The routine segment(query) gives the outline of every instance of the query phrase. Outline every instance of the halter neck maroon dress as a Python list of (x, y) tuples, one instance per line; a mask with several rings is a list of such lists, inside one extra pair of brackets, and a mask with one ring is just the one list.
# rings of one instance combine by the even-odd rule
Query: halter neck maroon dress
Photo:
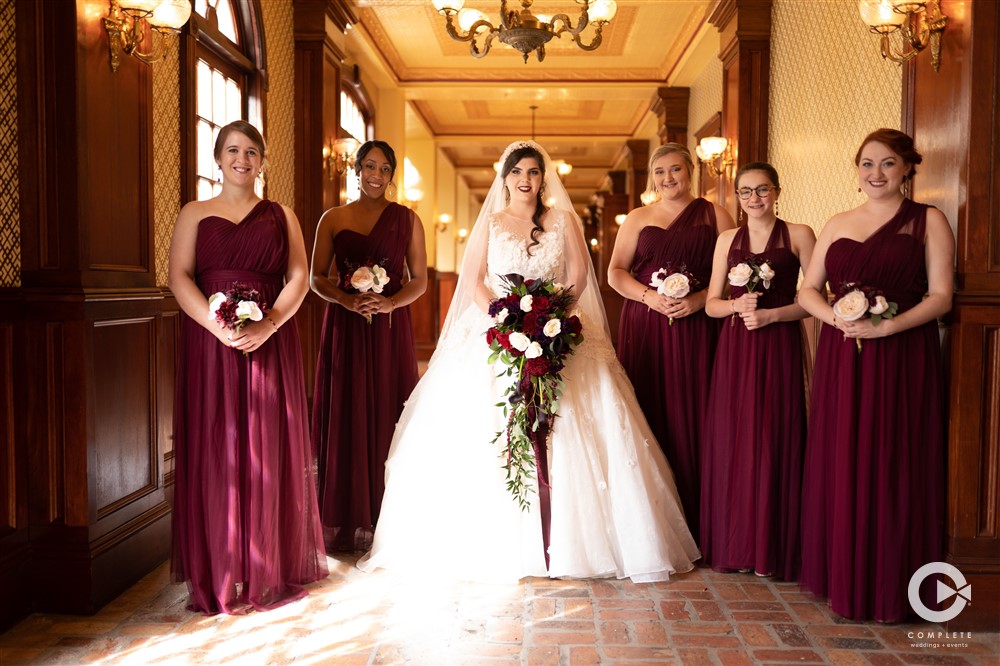
[[(176, 485), (173, 518), (173, 570), (175, 579), (187, 581), (191, 597), (189, 608), (207, 614), (268, 610), (307, 595), (304, 585), (328, 575), (317, 508), (299, 338), (294, 318), (290, 318), (257, 350), (247, 355), (228, 347), (192, 319), (182, 316), (174, 421)], [(287, 222), (280, 204), (264, 200), (237, 224), (214, 215), (200, 220), (196, 245), (196, 282), (206, 296), (230, 289), (236, 281), (259, 290), (265, 302), (272, 305), (282, 288), (288, 261)]]
[[(911, 614), (906, 585), (918, 567), (943, 557), (945, 497), (945, 427), (942, 358), (935, 320), (891, 336), (864, 340), (862, 350), (833, 327), (825, 325), (820, 336), (812, 391), (803, 488), (803, 542), (802, 585), (813, 593), (829, 597), (833, 611), (850, 619), (898, 622)], [(831, 289), (839, 296), (846, 282), (877, 288), (903, 312), (918, 304), (928, 290), (924, 243), (927, 206), (906, 199), (893, 217), (862, 243), (845, 237), (832, 243), (827, 252), (826, 267)]]
[[(801, 327), (801, 321), (777, 322), (751, 332), (738, 317), (724, 319), (716, 354), (704, 431), (701, 518), (701, 549), (706, 562), (720, 570), (752, 569), (758, 573), (793, 580), (797, 577), (800, 558), (799, 532), (801, 479), (806, 428)], [(782, 308), (794, 302), (801, 263), (792, 251), (787, 224), (777, 219), (764, 251), (756, 255), (750, 251), (748, 230), (745, 226), (737, 231), (728, 254), (729, 269), (749, 259), (768, 264), (776, 273), (767, 290), (758, 284), (758, 309)], [(746, 294), (746, 287), (730, 287), (734, 299)]]
[[(370, 547), (385, 489), (385, 463), (392, 437), (404, 403), (418, 381), (414, 340), (409, 307), (399, 307), (391, 315), (375, 314), (370, 324), (361, 316), (333, 302), (327, 306), (321, 337), (314, 393), (312, 436), (318, 453), (320, 510), (328, 551), (364, 550)], [(340, 230), (333, 239), (338, 272), (343, 278), (362, 265), (377, 264), (388, 272), (389, 280), (382, 294), (389, 297), (402, 289), (405, 270), (405, 256), (412, 236), (413, 216), (406, 207), (391, 202), (384, 210), (367, 236), (351, 230)]]
[[(706, 315), (703, 309), (689, 316), (676, 319), (671, 326), (668, 318), (637, 301), (626, 300), (622, 311), (617, 354), (633, 385), (641, 407), (674, 472), (686, 519), (692, 534), (699, 541), (700, 463), (701, 429), (708, 397), (709, 381), (720, 324)], [(648, 225), (640, 231), (631, 272), (640, 283), (648, 285), (653, 273), (664, 267), (669, 271), (686, 270), (697, 282), (692, 289), (692, 293), (708, 288), (717, 233), (715, 209), (706, 199), (698, 198), (690, 203), (666, 229)]]

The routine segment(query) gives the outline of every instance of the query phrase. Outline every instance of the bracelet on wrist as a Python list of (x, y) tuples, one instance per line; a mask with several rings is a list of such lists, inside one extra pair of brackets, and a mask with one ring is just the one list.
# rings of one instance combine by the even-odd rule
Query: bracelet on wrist
[(645, 297), (650, 288), (646, 286), (641, 296), (640, 300), (644, 305), (645, 303)]
[(278, 331), (278, 327), (275, 321), (268, 315), (269, 316), (265, 316), (266, 320), (271, 323), (274, 328), (275, 331)]

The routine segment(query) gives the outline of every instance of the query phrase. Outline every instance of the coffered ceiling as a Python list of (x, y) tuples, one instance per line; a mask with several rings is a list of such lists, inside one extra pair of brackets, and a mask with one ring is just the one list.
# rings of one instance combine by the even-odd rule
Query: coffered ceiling
[[(483, 194), (494, 177), (492, 165), (509, 141), (534, 135), (556, 160), (563, 159), (575, 167), (565, 181), (577, 201), (600, 188), (607, 171), (622, 163), (625, 142), (636, 135), (650, 137), (651, 109), (659, 85), (687, 85), (710, 58), (718, 55), (718, 34), (705, 20), (713, 0), (619, 0), (617, 15), (604, 27), (601, 45), (593, 52), (584, 52), (566, 35), (548, 42), (543, 63), (532, 55), (525, 64), (520, 53), (495, 39), (489, 54), (478, 60), (470, 54), (469, 44), (453, 40), (446, 32), (444, 17), (436, 12), (430, 0), (357, 0), (356, 9), (360, 22), (349, 31), (348, 48), (357, 59), (378, 66), (409, 103), (412, 119), (430, 133), (476, 194)], [(548, 14), (567, 13), (575, 23), (580, 7), (574, 0), (535, 0), (532, 12)], [(499, 22), (499, 0), (470, 0), (464, 5), (484, 12), (495, 24)], [(595, 29), (590, 25), (581, 36), (585, 43), (592, 39)], [(521, 4), (515, 0), (508, 4), (514, 9)]]

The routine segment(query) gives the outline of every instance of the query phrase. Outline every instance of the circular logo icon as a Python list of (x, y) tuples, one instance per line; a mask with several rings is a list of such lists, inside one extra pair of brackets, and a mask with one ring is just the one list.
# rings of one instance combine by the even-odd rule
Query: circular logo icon
[[(971, 586), (966, 580), (964, 576), (956, 567), (944, 562), (931, 562), (920, 567), (912, 576), (908, 585), (908, 596), (909, 602), (914, 611), (922, 618), (930, 622), (941, 623), (949, 621), (957, 617), (971, 600)], [(920, 585), (931, 574), (940, 574), (948, 577), (952, 581), (952, 586), (938, 579), (936, 589), (936, 601), (940, 603), (954, 596), (956, 600), (946, 609), (939, 611), (935, 611), (926, 607), (920, 597)]]

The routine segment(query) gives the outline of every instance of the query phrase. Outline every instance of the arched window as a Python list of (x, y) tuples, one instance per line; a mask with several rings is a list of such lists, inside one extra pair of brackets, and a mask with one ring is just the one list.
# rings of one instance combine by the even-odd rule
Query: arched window
[[(354, 74), (354, 80), (343, 79), (340, 97), (340, 126), (341, 136), (349, 136), (362, 143), (373, 138), (373, 113), (369, 98), (358, 80), (359, 76), (356, 68)], [(353, 171), (349, 171), (344, 180), (344, 188), (343, 199), (345, 203), (357, 200), (360, 196), (360, 186), (357, 176)]]
[[(182, 200), (207, 199), (217, 194), (221, 188), (218, 169), (213, 154), (214, 143), (220, 128), (230, 122), (241, 119), (249, 121), (265, 135), (263, 105), (264, 40), (258, 0), (195, 0), (193, 13), (188, 26), (181, 57), (182, 153)], [(263, 195), (263, 186), (258, 182), (258, 194)]]

